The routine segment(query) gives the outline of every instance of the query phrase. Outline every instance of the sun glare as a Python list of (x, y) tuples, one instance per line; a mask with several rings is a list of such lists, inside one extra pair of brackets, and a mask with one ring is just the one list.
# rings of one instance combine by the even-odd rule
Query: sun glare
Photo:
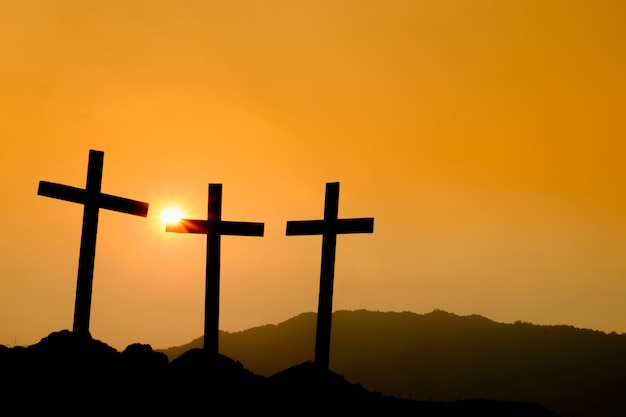
[(164, 223), (168, 224), (177, 223), (183, 218), (183, 214), (182, 213), (179, 209), (175, 208), (168, 208), (163, 211), (162, 215), (162, 219)]

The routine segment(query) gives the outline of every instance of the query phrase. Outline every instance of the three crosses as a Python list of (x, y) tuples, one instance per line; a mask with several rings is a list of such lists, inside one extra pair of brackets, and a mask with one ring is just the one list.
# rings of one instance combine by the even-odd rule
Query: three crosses
[[(73, 332), (85, 336), (89, 336), (89, 323), (99, 209), (105, 209), (145, 217), (148, 211), (147, 203), (101, 193), (101, 188), (104, 152), (90, 150), (86, 185), (84, 189), (43, 181), (39, 182), (38, 195), (79, 203), (84, 206), (73, 328)], [(329, 365), (333, 286), (337, 235), (351, 233), (373, 233), (373, 218), (338, 219), (339, 183), (327, 183), (323, 220), (287, 221), (286, 235), (322, 235), (322, 251), (315, 351), (315, 364), (327, 369)], [(177, 224), (166, 225), (166, 232), (206, 234), (207, 238), (204, 350), (211, 354), (218, 354), (219, 299), (221, 235), (263, 236), (264, 223), (222, 221), (222, 184), (209, 184), (208, 195), (208, 211), (206, 220), (183, 219)]]

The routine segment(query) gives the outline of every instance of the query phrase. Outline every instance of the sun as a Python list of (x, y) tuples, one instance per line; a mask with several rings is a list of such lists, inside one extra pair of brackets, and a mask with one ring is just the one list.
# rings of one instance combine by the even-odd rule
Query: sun
[(182, 213), (179, 209), (175, 208), (171, 207), (173, 208), (168, 208), (164, 210), (161, 217), (163, 222), (167, 224), (177, 223), (180, 222), (183, 217)]

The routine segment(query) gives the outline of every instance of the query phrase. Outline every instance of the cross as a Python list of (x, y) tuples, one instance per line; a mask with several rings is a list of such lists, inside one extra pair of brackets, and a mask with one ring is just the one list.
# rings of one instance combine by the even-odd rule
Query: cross
[(101, 193), (101, 187), (104, 155), (103, 151), (90, 150), (89, 154), (87, 180), (85, 189), (44, 181), (40, 181), (38, 189), (38, 195), (59, 199), (76, 203), (83, 204), (83, 218), (78, 268), (78, 273), (73, 328), (73, 332), (83, 336), (90, 336), (89, 327), (97, 231), (99, 209), (106, 209), (139, 216), (146, 217), (148, 210), (148, 203), (141, 202), (111, 195)]
[(374, 218), (362, 218), (338, 219), (339, 182), (326, 184), (324, 220), (296, 221), (287, 221), (286, 235), (322, 235), (322, 249), (320, 283), (316, 334), (315, 355), (315, 364), (326, 370), (329, 366), (330, 339), (331, 333), (332, 301), (337, 234), (364, 233), (373, 233)]
[(193, 220), (183, 219), (176, 223), (166, 225), (166, 232), (207, 234), (206, 261), (205, 308), (204, 339), (204, 351), (214, 355), (218, 355), (219, 315), (221, 235), (256, 236), (263, 236), (264, 228), (264, 223), (239, 222), (227, 221), (222, 220), (222, 184), (208, 184), (208, 215), (207, 220)]

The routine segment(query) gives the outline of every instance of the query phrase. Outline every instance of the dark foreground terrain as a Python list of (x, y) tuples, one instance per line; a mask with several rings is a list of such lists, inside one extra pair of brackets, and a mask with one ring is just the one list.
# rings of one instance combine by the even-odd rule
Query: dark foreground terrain
[(387, 396), (364, 389), (361, 385), (350, 383), (337, 373), (319, 369), (311, 362), (304, 362), (267, 377), (257, 375), (244, 368), (242, 364), (223, 355), (210, 356), (200, 349), (191, 349), (170, 362), (165, 354), (155, 351), (148, 345), (132, 344), (121, 353), (102, 342), (89, 338), (81, 338), (69, 331), (59, 331), (51, 334), (36, 344), (26, 347), (0, 347), (0, 397), (3, 408), (21, 414), (39, 412), (49, 414), (55, 412), (88, 414), (99, 413), (177, 413), (187, 412), (202, 413), (215, 411), (220, 413), (269, 412), (275, 415), (315, 415), (342, 412), (399, 416), (511, 416), (556, 417), (556, 414), (539, 404), (470, 399), (451, 402), (416, 401)]

